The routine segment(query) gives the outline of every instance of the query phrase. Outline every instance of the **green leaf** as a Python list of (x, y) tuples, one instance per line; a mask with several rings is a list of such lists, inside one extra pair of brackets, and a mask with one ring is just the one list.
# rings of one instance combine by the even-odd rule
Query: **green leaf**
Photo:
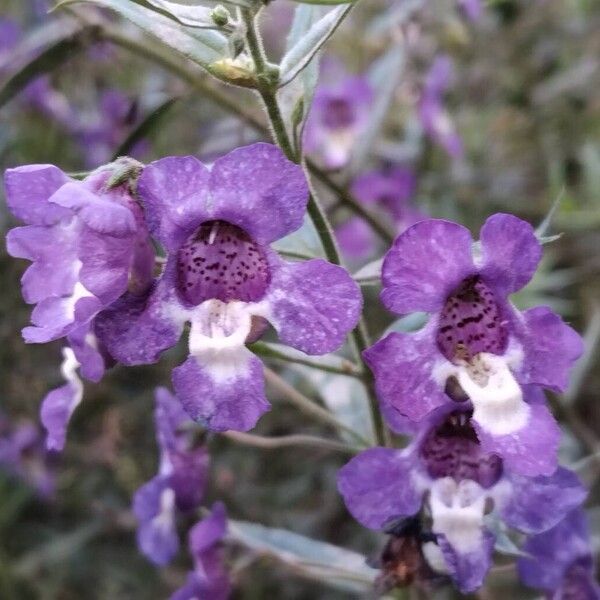
[(84, 2), (111, 9), (143, 30), (167, 46), (205, 68), (209, 68), (210, 64), (223, 58), (227, 53), (228, 44), (225, 36), (213, 30), (188, 28), (175, 22), (170, 18), (145, 7), (127, 0), (64, 0), (57, 5), (58, 8)]
[(76, 54), (91, 45), (97, 38), (98, 28), (93, 27), (87, 27), (54, 42), (43, 51), (25, 63), (11, 76), (4, 83), (0, 89), (0, 107), (6, 104), (38, 77), (52, 71), (64, 63)]
[(170, 111), (173, 106), (178, 102), (179, 98), (170, 98), (161, 104), (147, 115), (130, 133), (115, 152), (112, 159), (113, 161), (120, 157), (128, 154), (136, 143), (149, 136), (155, 129), (159, 127), (162, 121)]
[(405, 54), (402, 46), (398, 45), (390, 49), (387, 53), (375, 62), (369, 71), (368, 76), (371, 85), (375, 93), (375, 101), (369, 113), (369, 119), (362, 130), (362, 134), (358, 139), (353, 150), (352, 159), (352, 170), (356, 172), (364, 163), (365, 159), (379, 135), (392, 102), (404, 68)]
[(300, 72), (307, 66), (321, 48), (335, 31), (352, 8), (351, 4), (344, 6), (340, 6), (330, 11), (307, 30), (294, 44), (285, 54), (281, 62), (280, 69), (280, 86), (285, 86), (295, 79)]
[(327, 585), (347, 591), (365, 594), (370, 592), (378, 571), (368, 566), (364, 556), (349, 550), (327, 543), (311, 539), (287, 530), (267, 527), (259, 524), (240, 521), (230, 520), (228, 527), (228, 538), (264, 555), (275, 559), (285, 564), (299, 574)]
[(187, 26), (201, 28), (216, 28), (211, 16), (212, 9), (202, 6), (185, 5), (167, 0), (146, 0), (147, 3), (167, 13), (175, 18), (180, 23)]

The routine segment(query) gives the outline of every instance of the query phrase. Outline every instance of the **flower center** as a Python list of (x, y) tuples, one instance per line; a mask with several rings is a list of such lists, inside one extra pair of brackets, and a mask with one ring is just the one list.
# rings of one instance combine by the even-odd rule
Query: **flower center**
[(177, 252), (177, 288), (184, 301), (191, 305), (196, 306), (207, 300), (214, 299), (226, 302), (237, 300), (244, 302), (255, 302), (263, 297), (270, 282), (271, 276), (265, 249), (258, 244), (242, 229), (225, 221), (204, 222)]
[(327, 128), (334, 129), (344, 129), (350, 127), (353, 123), (355, 119), (352, 107), (346, 99), (340, 98), (333, 98), (328, 101), (323, 114), (323, 123)]
[(475, 432), (472, 426), (470, 414), (457, 412), (451, 414), (441, 425), (429, 433), (422, 444), (420, 452), (430, 476), (435, 479), (439, 479), (449, 477), (458, 482), (465, 480), (471, 480), (476, 482), (484, 488), (490, 488), (498, 481), (502, 474), (502, 460), (494, 454), (487, 454), (482, 451)]
[(508, 330), (506, 325), (503, 321), (503, 315), (491, 289), (477, 276), (466, 278), (454, 293), (447, 300), (440, 314), (436, 341), (441, 352), (447, 359), (455, 364), (465, 361), (470, 361), (478, 354), (482, 352), (501, 355), (505, 352), (508, 342)]

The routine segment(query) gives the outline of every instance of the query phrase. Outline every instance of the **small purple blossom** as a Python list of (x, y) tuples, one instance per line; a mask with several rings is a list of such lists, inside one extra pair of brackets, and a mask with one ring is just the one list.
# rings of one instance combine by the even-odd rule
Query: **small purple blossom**
[[(529, 534), (544, 531), (554, 526), (571, 510), (583, 502), (587, 493), (574, 474), (560, 467), (550, 476), (526, 477), (511, 469), (511, 465), (479, 442), (470, 412), (443, 407), (428, 417), (418, 428), (411, 444), (403, 450), (372, 448), (356, 456), (338, 474), (338, 487), (350, 512), (363, 526), (379, 530), (397, 519), (415, 515), (425, 506), (432, 518), (432, 531), (437, 537), (437, 543), (429, 542), (422, 549), (433, 570), (450, 575), (463, 593), (470, 592), (480, 587), (491, 564), (494, 536), (485, 523), (491, 518), (499, 519), (516, 530)], [(493, 513), (484, 518), (493, 501)]]
[[(402, 167), (395, 168), (369, 171), (356, 178), (352, 185), (351, 191), (355, 198), (369, 208), (377, 210), (393, 221), (398, 234), (410, 226), (424, 217), (410, 202), (415, 193), (416, 179), (412, 170)], [(354, 258), (363, 258), (371, 254), (375, 246), (375, 237), (370, 227), (359, 217), (354, 217), (336, 229), (336, 234), (341, 247), (348, 256)]]
[(45, 450), (43, 442), (43, 436), (38, 426), (28, 421), (11, 422), (5, 415), (0, 415), (0, 467), (35, 489), (41, 498), (48, 499), (53, 496), (55, 489), (55, 474), (51, 465), (50, 457)]
[(589, 531), (584, 512), (581, 508), (573, 511), (553, 528), (540, 534), (530, 537), (524, 545), (522, 550), (529, 556), (519, 559), (517, 564), (520, 578), (526, 585), (545, 591), (549, 599), (597, 600), (600, 596), (600, 589), (596, 578)]
[(207, 478), (209, 459), (208, 453), (205, 447), (196, 447), (192, 444), (190, 426), (194, 424), (183, 410), (179, 401), (164, 388), (157, 388), (156, 393), (155, 423), (160, 453), (160, 465), (158, 474), (137, 491), (134, 498), (133, 509), (138, 521), (137, 541), (141, 552), (157, 565), (167, 565), (179, 549), (179, 540), (176, 528), (177, 513), (197, 509), (203, 497)]
[(452, 62), (448, 56), (437, 56), (427, 74), (419, 104), (419, 115), (423, 128), (435, 143), (439, 145), (453, 158), (460, 158), (463, 154), (463, 144), (444, 105), (444, 94), (450, 85), (452, 77)]
[(165, 269), (146, 298), (128, 294), (98, 316), (94, 330), (112, 357), (127, 365), (157, 362), (161, 353), (178, 342), (185, 323), (190, 322), (189, 358), (172, 372), (175, 391), (190, 416), (213, 430), (249, 430), (269, 407), (265, 397), (262, 362), (244, 345), (259, 338), (269, 321), (277, 330), (281, 341), (309, 354), (323, 354), (337, 349), (359, 318), (362, 303), (359, 289), (344, 269), (320, 259), (294, 263), (283, 261), (268, 245), (301, 226), (309, 191), (301, 168), (285, 158), (277, 147), (261, 143), (237, 149), (216, 161), (210, 170), (194, 157), (169, 157), (146, 166), (138, 182), (138, 193), (144, 205), (149, 228), (168, 253)]
[(304, 134), (304, 148), (307, 153), (317, 155), (327, 169), (338, 169), (346, 165), (351, 155), (352, 148), (368, 122), (369, 111), (373, 101), (373, 91), (365, 76), (347, 76), (336, 62), (329, 61), (324, 68), (330, 82), (322, 83), (316, 90)]
[(170, 600), (193, 600), (206, 598), (212, 600), (225, 600), (230, 596), (231, 586), (227, 572), (225, 568), (222, 553), (221, 542), (227, 532), (227, 517), (225, 507), (220, 503), (216, 503), (207, 517), (195, 525), (189, 533), (189, 550), (194, 560), (194, 570), (189, 573), (186, 584), (172, 595)]
[(124, 185), (108, 189), (107, 183), (113, 171), (110, 165), (93, 173), (83, 181), (75, 181), (53, 165), (28, 165), (6, 171), (4, 180), (8, 207), (15, 216), (25, 222), (26, 226), (12, 229), (6, 237), (9, 255), (33, 261), (21, 280), (24, 300), (36, 306), (32, 314), (32, 325), (23, 329), (23, 337), (27, 343), (42, 343), (62, 338), (85, 328), (102, 308), (109, 305), (128, 289), (144, 292), (150, 281), (155, 257), (143, 220), (141, 210)]
[[(474, 244), (469, 231), (461, 225), (441, 220), (426, 220), (415, 224), (398, 237), (384, 260), (382, 301), (389, 310), (401, 314), (419, 311), (430, 313), (431, 317), (425, 327), (416, 333), (391, 333), (365, 352), (365, 359), (373, 371), (382, 409), (393, 427), (396, 414), (417, 422), (436, 408), (454, 400), (470, 399), (474, 410), (473, 419), (483, 444), (492, 444), (503, 457), (522, 455), (521, 469), (529, 475), (551, 474), (555, 467), (559, 430), (537, 391), (529, 389), (535, 385), (558, 391), (565, 390), (569, 369), (582, 352), (582, 341), (578, 335), (547, 307), (536, 307), (520, 313), (508, 300), (508, 295), (522, 288), (533, 276), (543, 251), (530, 224), (510, 215), (497, 213), (488, 219), (481, 230), (480, 242)], [(534, 439), (538, 443), (535, 464), (525, 458), (525, 453)]]

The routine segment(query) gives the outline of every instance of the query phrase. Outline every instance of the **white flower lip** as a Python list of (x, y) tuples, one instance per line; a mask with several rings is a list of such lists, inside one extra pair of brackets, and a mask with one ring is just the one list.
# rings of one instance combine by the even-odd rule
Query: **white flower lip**
[(478, 354), (479, 364), (483, 366), (484, 372), (483, 377), (474, 376), (472, 369), (467, 366), (458, 368), (457, 376), (459, 383), (464, 391), (470, 398), (474, 407), (473, 418), (481, 427), (493, 435), (508, 435), (522, 429), (528, 421), (530, 413), (530, 407), (523, 399), (523, 394), (521, 388), (511, 372), (504, 357), (486, 353)]

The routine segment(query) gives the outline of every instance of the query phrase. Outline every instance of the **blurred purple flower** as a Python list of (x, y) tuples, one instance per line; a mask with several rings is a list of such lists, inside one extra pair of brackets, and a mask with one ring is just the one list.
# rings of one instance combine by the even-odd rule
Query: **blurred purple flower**
[(483, 6), (481, 0), (458, 0), (458, 6), (468, 19), (474, 22), (478, 21), (481, 17), (483, 13)]
[(96, 321), (96, 333), (113, 358), (126, 365), (157, 362), (161, 353), (178, 342), (186, 322), (190, 322), (189, 358), (172, 372), (175, 391), (190, 416), (213, 430), (249, 430), (269, 407), (265, 394), (262, 362), (246, 348), (246, 343), (257, 340), (265, 330), (267, 320), (273, 324), (282, 342), (310, 354), (323, 354), (337, 349), (358, 320), (361, 308), (360, 290), (344, 269), (320, 259), (290, 263), (282, 260), (268, 245), (298, 228), (302, 222), (309, 192), (301, 167), (291, 162), (273, 145), (260, 143), (234, 150), (216, 161), (210, 170), (194, 157), (168, 157), (146, 166), (138, 182), (138, 193), (144, 205), (150, 230), (169, 254), (164, 271), (146, 299), (129, 294), (102, 313)]
[(20, 479), (36, 490), (40, 497), (47, 499), (53, 496), (55, 489), (55, 474), (50, 464), (50, 458), (44, 448), (42, 432), (33, 423), (24, 421), (16, 423), (11, 422), (5, 415), (0, 415), (0, 467), (15, 477)]
[[(393, 220), (397, 233), (401, 233), (409, 226), (422, 219), (425, 216), (410, 204), (416, 188), (416, 177), (411, 169), (400, 167), (370, 171), (356, 178), (351, 188), (352, 194), (368, 208), (378, 210), (388, 218)], [(376, 239), (369, 225), (359, 217), (355, 217), (336, 228), (336, 234), (342, 250), (351, 258), (363, 258), (371, 254), (375, 247)]]
[(222, 550), (220, 544), (227, 531), (227, 517), (225, 507), (220, 503), (216, 503), (213, 507), (210, 515), (195, 525), (191, 530), (189, 536), (189, 549), (194, 561), (194, 570), (189, 573), (186, 584), (172, 595), (170, 600), (194, 600), (198, 599), (225, 600), (229, 597), (231, 589), (229, 578), (223, 562)]
[(336, 61), (325, 62), (323, 82), (316, 90), (304, 134), (304, 150), (309, 154), (315, 154), (327, 169), (338, 169), (346, 165), (351, 155), (352, 148), (368, 122), (369, 113), (373, 100), (373, 91), (365, 76), (348, 76)]
[[(423, 551), (431, 567), (437, 572), (449, 574), (463, 593), (469, 593), (480, 587), (491, 564), (494, 536), (486, 524), (490, 519), (501, 520), (509, 526), (523, 533), (537, 533), (553, 527), (570, 511), (584, 501), (586, 492), (573, 472), (560, 468), (550, 476), (526, 477), (516, 472), (499, 456), (481, 446), (470, 412), (446, 406), (434, 412), (416, 428), (412, 443), (406, 449), (373, 448), (362, 452), (341, 469), (338, 475), (338, 487), (350, 512), (364, 526), (374, 529), (382, 529), (399, 518), (410, 517), (420, 512), (425, 502), (432, 519), (432, 531), (438, 541), (424, 544)], [(484, 519), (492, 500), (493, 512)]]
[[(137, 104), (116, 88), (102, 91), (95, 114), (87, 115), (82, 119), (75, 120), (75, 124), (71, 123), (70, 129), (82, 148), (87, 166), (94, 167), (109, 160), (115, 151), (123, 141), (137, 119)], [(144, 152), (147, 147), (147, 142), (142, 140), (135, 145), (128, 153), (132, 156), (138, 156)]]
[(427, 75), (419, 104), (419, 115), (423, 128), (435, 143), (439, 145), (453, 158), (460, 158), (463, 154), (463, 144), (444, 105), (444, 94), (451, 83), (452, 75), (452, 63), (450, 58), (444, 55), (436, 57)]
[(600, 596), (600, 588), (597, 583), (589, 531), (584, 511), (578, 508), (572, 511), (567, 517), (551, 529), (540, 534), (532, 536), (523, 546), (523, 551), (529, 556), (519, 559), (517, 564), (520, 578), (526, 585), (545, 591), (549, 599), (560, 600), (597, 600)]
[(203, 497), (208, 473), (209, 455), (205, 447), (194, 447), (190, 428), (192, 422), (183, 410), (179, 401), (164, 388), (157, 388), (156, 393), (155, 424), (160, 452), (160, 465), (158, 475), (142, 486), (136, 493), (134, 498), (133, 509), (138, 521), (137, 539), (140, 551), (154, 563), (160, 565), (168, 564), (178, 550), (179, 542), (176, 526), (177, 511), (189, 511), (198, 508)]
[(383, 288), (381, 299), (388, 309), (399, 314), (423, 311), (432, 315), (426, 326), (416, 333), (391, 333), (365, 352), (365, 358), (375, 375), (377, 390), (384, 412), (399, 414), (417, 422), (436, 408), (452, 402), (446, 391), (460, 400), (467, 396), (474, 408), (473, 420), (486, 444), (502, 444), (507, 452), (515, 452), (526, 439), (539, 442), (530, 474), (550, 474), (556, 465), (555, 451), (559, 436), (558, 426), (542, 401), (538, 403), (539, 391), (529, 389), (533, 384), (561, 392), (566, 387), (570, 368), (583, 349), (580, 336), (547, 307), (541, 306), (519, 312), (508, 300), (508, 296), (525, 286), (535, 272), (543, 250), (530, 224), (511, 215), (497, 214), (488, 218), (481, 230), (479, 242), (475, 244), (467, 228), (452, 222), (432, 219), (416, 223), (398, 237), (384, 260), (382, 271)]

